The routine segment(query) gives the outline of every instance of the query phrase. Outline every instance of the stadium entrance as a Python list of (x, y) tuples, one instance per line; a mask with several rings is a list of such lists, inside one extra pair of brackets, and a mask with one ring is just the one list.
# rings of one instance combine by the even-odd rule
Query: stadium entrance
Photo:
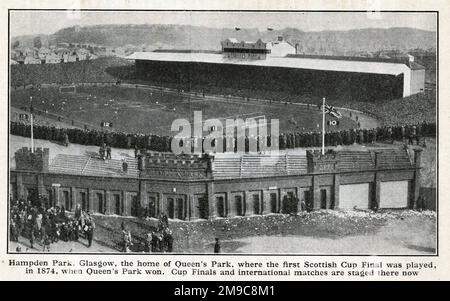
[(172, 219), (186, 220), (187, 207), (186, 200), (185, 196), (175, 195), (168, 195), (167, 198), (166, 206), (167, 216)]

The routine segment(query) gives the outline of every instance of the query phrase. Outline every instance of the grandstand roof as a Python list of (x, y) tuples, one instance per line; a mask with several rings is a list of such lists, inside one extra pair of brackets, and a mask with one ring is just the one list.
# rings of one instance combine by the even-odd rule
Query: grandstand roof
[(279, 67), (317, 70), (347, 72), (366, 73), (379, 74), (398, 75), (411, 70), (404, 62), (382, 61), (356, 60), (340, 59), (327, 59), (319, 57), (268, 57), (263, 60), (245, 60), (233, 58), (227, 58), (221, 54), (207, 53), (186, 53), (164, 52), (136, 52), (125, 59), (134, 60), (162, 61), (171, 62), (193, 62), (200, 63), (223, 64), (242, 65), (268, 67)]

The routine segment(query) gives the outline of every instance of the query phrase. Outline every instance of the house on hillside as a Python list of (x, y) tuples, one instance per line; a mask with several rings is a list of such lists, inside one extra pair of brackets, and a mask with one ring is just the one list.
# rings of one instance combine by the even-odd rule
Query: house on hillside
[(76, 61), (75, 57), (74, 59), (73, 56), (73, 51), (69, 49), (65, 48), (60, 48), (55, 51), (56, 55), (58, 55), (61, 59), (61, 61), (65, 63), (67, 62)]
[(36, 53), (34, 49), (26, 47), (24, 48), (16, 48), (17, 53), (22, 56), (25, 57), (29, 56), (36, 57)]
[(86, 58), (86, 60), (94, 60), (98, 58), (98, 56), (94, 54), (90, 53), (89, 53)]
[(51, 53), (45, 57), (45, 64), (54, 64), (61, 63), (61, 57), (53, 53)]
[(38, 58), (44, 61), (46, 60), (46, 57), (52, 53), (53, 53), (50, 49), (45, 47), (41, 47), (38, 51)]
[(87, 60), (90, 53), (89, 50), (88, 50), (84, 48), (79, 48), (81, 49), (77, 49), (75, 52), (78, 57), (78, 60)]
[(18, 52), (14, 50), (10, 50), (10, 58), (15, 60), (19, 55), (19, 54)]
[(12, 59), (10, 59), (10, 65), (15, 65), (20, 64), (18, 62)]
[(62, 56), (68, 55), (72, 52), (69, 49), (65, 48), (58, 48), (55, 52), (56, 54), (62, 58), (64, 57)]
[(79, 59), (76, 53), (74, 52), (70, 52), (69, 54), (63, 55), (63, 61), (64, 63), (73, 62), (79, 61)]
[(26, 56), (24, 60), (24, 64), (41, 64), (41, 60), (38, 58), (32, 57), (34, 56)]
[(15, 61), (16, 61), (20, 64), (24, 64), (25, 60), (25, 56), (24, 56), (20, 54), (16, 57)]
[(105, 56), (113, 56), (117, 55), (115, 53), (115, 49), (111, 47), (105, 47), (104, 50), (105, 48), (104, 52), (105, 50)]
[(267, 55), (272, 56), (283, 57), (289, 54), (296, 54), (296, 48), (288, 42), (284, 40), (282, 36), (279, 36), (277, 40), (272, 42), (267, 43), (267, 47), (270, 51)]

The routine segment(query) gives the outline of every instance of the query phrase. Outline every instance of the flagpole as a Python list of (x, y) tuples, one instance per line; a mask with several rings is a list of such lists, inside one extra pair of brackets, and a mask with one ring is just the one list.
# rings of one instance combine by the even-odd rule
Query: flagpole
[(33, 122), (33, 111), (32, 100), (32, 96), (30, 96), (30, 117), (31, 139), (31, 152), (34, 153), (34, 139)]
[(325, 153), (325, 97), (323, 98), (322, 113), (322, 155), (326, 154)]

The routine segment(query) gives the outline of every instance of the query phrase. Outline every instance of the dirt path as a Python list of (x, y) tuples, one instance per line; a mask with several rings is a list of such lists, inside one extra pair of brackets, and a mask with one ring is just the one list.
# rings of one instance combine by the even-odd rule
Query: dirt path
[(227, 241), (222, 243), (224, 252), (243, 253), (273, 253), (314, 254), (331, 254), (390, 255), (434, 254), (436, 250), (436, 234), (435, 230), (436, 224), (431, 220), (426, 220), (415, 217), (402, 220), (390, 220), (386, 225), (381, 227), (376, 233), (365, 235), (355, 235), (336, 238), (322, 237), (300, 236), (293, 235), (287, 236), (255, 236), (237, 240)]

